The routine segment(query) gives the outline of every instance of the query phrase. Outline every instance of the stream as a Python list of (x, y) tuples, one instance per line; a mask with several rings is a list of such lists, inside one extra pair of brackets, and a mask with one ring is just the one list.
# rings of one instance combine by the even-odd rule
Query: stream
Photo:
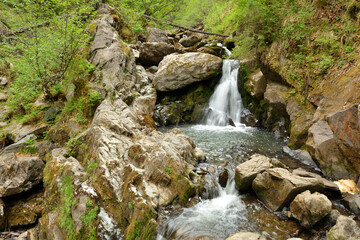
[[(307, 233), (300, 234), (303, 230), (296, 221), (285, 217), (280, 213), (272, 213), (263, 206), (257, 199), (254, 193), (241, 194), (235, 189), (234, 174), (235, 167), (246, 160), (252, 155), (256, 153), (279, 159), (291, 169), (301, 167), (309, 171), (320, 173), (314, 164), (302, 158), (295, 159), (293, 153), (287, 146), (286, 140), (277, 138), (274, 134), (258, 128), (248, 127), (240, 123), (242, 105), (240, 95), (237, 90), (236, 84), (237, 80), (238, 64), (236, 60), (225, 60), (223, 66), (223, 75), (209, 102), (209, 107), (205, 112), (204, 125), (180, 125), (176, 127), (192, 138), (198, 147), (202, 149), (206, 156), (206, 161), (197, 165), (196, 172), (206, 178), (206, 190), (192, 206), (184, 209), (175, 209), (171, 206), (164, 211), (158, 231), (157, 240), (172, 239), (207, 239), (211, 240), (224, 239), (237, 232), (258, 232), (268, 239), (278, 240), (301, 236), (305, 239), (324, 239), (326, 232), (318, 231), (316, 235)], [(226, 186), (219, 186), (219, 175), (226, 170), (228, 176)], [(173, 128), (175, 126), (158, 129), (164, 132)]]

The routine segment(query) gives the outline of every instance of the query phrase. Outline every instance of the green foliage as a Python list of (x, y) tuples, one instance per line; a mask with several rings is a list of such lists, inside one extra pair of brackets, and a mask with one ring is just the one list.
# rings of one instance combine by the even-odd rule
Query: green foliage
[(134, 208), (132, 204), (130, 203), (132, 202), (128, 202), (128, 207), (130, 210), (134, 210)]
[(32, 138), (34, 139), (29, 139), (25, 141), (26, 145), (25, 147), (20, 150), (22, 151), (20, 152), (33, 154), (37, 152), (35, 145), (36, 138)]
[(169, 177), (173, 176), (172, 175), (172, 170), (170, 166), (169, 166), (165, 169), (167, 170), (165, 170)]
[(63, 202), (60, 206), (61, 213), (60, 222), (60, 227), (64, 229), (68, 237), (68, 239), (75, 239), (74, 227), (74, 223), (71, 216), (71, 207), (77, 204), (73, 194), (74, 188), (72, 181), (73, 181), (73, 177), (71, 176), (65, 176), (62, 183), (60, 190), (60, 192), (61, 198)]

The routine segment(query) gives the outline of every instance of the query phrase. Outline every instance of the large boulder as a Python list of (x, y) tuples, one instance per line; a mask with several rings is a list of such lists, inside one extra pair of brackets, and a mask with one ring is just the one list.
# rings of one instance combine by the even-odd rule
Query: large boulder
[(322, 171), (325, 175), (339, 179), (340, 178), (346, 179), (349, 178), (356, 179), (356, 174), (355, 170), (349, 163), (342, 154), (338, 146), (334, 133), (331, 128), (329, 124), (323, 120), (318, 121), (309, 128), (309, 135), (308, 139), (306, 143), (308, 150), (312, 157), (316, 160)]
[(354, 213), (358, 215), (360, 215), (360, 192), (359, 192), (355, 194), (347, 194), (347, 195), (343, 200), (345, 204), (348, 208), (349, 209)]
[(267, 81), (261, 70), (257, 70), (256, 72), (250, 75), (248, 85), (247, 83), (249, 93), (254, 97), (258, 99), (264, 98), (263, 97), (266, 90), (267, 82)]
[(306, 228), (310, 228), (314, 225), (319, 221), (330, 213), (332, 204), (330, 200), (324, 195), (316, 192), (312, 194), (309, 190), (297, 195), (290, 205), (290, 210), (293, 217), (299, 220), (300, 224)]
[(264, 99), (272, 106), (284, 115), (287, 114), (286, 109), (286, 102), (290, 88), (286, 86), (282, 85), (278, 83), (271, 82), (267, 84), (265, 93), (264, 94)]
[(289, 205), (298, 194), (306, 190), (309, 190), (313, 192), (331, 192), (335, 194), (341, 194), (336, 184), (325, 179), (316, 174), (307, 172), (307, 171), (301, 169), (297, 169), (292, 172), (282, 168), (276, 168), (274, 169), (269, 169), (258, 175), (254, 180), (252, 184), (252, 187), (260, 200), (269, 208), (274, 211), (280, 210), (284, 207)]
[(239, 232), (227, 238), (226, 240), (265, 240), (266, 238), (257, 233), (249, 232)]
[(9, 196), (30, 190), (33, 187), (41, 183), (43, 175), (44, 163), (39, 157), (18, 156), (14, 153), (8, 153), (10, 154), (0, 155), (0, 197), (4, 197)]
[(174, 46), (171, 45), (163, 42), (145, 42), (141, 44), (140, 51), (139, 60), (143, 65), (148, 66), (157, 65), (162, 61), (164, 57), (170, 54), (175, 52)]
[(190, 47), (201, 41), (202, 39), (200, 35), (201, 34), (192, 34), (191, 36), (187, 37), (181, 38), (179, 42), (181, 44), (185, 47)]
[(258, 174), (268, 169), (276, 167), (283, 166), (283, 164), (278, 160), (274, 158), (269, 158), (265, 156), (257, 154), (255, 154), (247, 161), (241, 164), (240, 164), (236, 167), (235, 176), (235, 181), (237, 186), (239, 190), (243, 191), (247, 190), (251, 188), (252, 182)]
[(357, 224), (354, 220), (348, 217), (344, 216), (343, 216), (338, 217), (338, 218), (335, 226), (331, 228), (327, 235), (327, 240), (356, 240), (360, 238), (360, 229)]
[(160, 29), (156, 28), (148, 28), (147, 32), (147, 36), (146, 41), (149, 42), (159, 42), (168, 43), (168, 38), (166, 32)]
[(157, 73), (155, 74), (154, 83), (155, 88), (159, 91), (165, 92), (180, 89), (193, 83), (203, 81), (213, 77), (217, 77), (221, 72), (222, 63), (222, 59), (213, 55), (208, 54), (204, 53), (186, 53), (184, 54), (173, 54), (166, 56), (160, 64)]

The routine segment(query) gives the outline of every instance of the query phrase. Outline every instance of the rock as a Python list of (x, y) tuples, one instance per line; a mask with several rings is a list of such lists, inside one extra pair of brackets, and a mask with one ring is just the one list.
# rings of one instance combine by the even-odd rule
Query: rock
[(306, 145), (311, 156), (316, 160), (320, 167), (324, 175), (338, 179), (355, 178), (356, 174), (353, 167), (345, 160), (340, 151), (334, 135), (328, 123), (324, 120), (320, 120), (314, 124), (309, 128), (309, 136)]
[(0, 231), (3, 231), (5, 228), (6, 221), (5, 216), (5, 206), (4, 202), (0, 199)]
[(252, 184), (252, 187), (260, 200), (273, 211), (278, 211), (292, 202), (295, 197), (300, 193), (306, 190), (309, 190), (313, 192), (328, 192), (339, 195), (340, 193), (337, 185), (323, 178), (316, 174), (308, 172), (302, 169), (295, 169), (292, 173), (285, 169), (281, 168), (276, 168), (274, 169), (269, 169), (258, 175), (254, 180)]
[(201, 149), (196, 147), (192, 152), (193, 157), (195, 158), (197, 162), (202, 162), (206, 160), (206, 157), (204, 153)]
[(298, 149), (294, 150), (289, 148), (290, 147), (285, 146), (284, 148), (283, 146), (283, 151), (288, 154), (292, 157), (296, 159), (301, 161), (301, 162), (314, 168), (314, 169), (318, 169), (318, 167), (316, 163), (313, 160), (308, 152), (304, 150)]
[(38, 184), (42, 181), (44, 165), (43, 161), (37, 157), (18, 156), (13, 153), (6, 154), (0, 155), (0, 197), (4, 197), (9, 196), (23, 192), (29, 190)]
[(45, 122), (49, 122), (54, 121), (57, 115), (58, 114), (62, 111), (61, 110), (59, 107), (54, 106), (50, 107), (45, 113), (44, 116), (44, 120)]
[(183, 45), (185, 47), (190, 47), (201, 41), (202, 38), (201, 37), (199, 34), (192, 34), (191, 36), (183, 38), (180, 39), (179, 43)]
[(21, 199), (17, 200), (11, 202), (6, 211), (8, 227), (12, 228), (17, 227), (26, 226), (34, 224), (41, 216), (44, 209), (43, 198), (43, 192), (40, 192), (25, 199)]
[(360, 215), (360, 192), (359, 192), (355, 194), (347, 194), (347, 195), (344, 199), (343, 197), (343, 202), (344, 202), (346, 207), (352, 211), (350, 212), (356, 213), (354, 214)]
[(6, 101), (8, 98), (9, 97), (5, 94), (1, 92), (0, 93), (0, 103), (2, 101)]
[(309, 190), (297, 195), (290, 205), (290, 209), (292, 216), (298, 220), (302, 226), (306, 228), (310, 228), (330, 213), (332, 205), (331, 201), (324, 195), (316, 192), (312, 194)]
[(201, 53), (187, 53), (183, 54), (174, 54), (166, 56), (162, 62), (160, 63), (158, 71), (155, 75), (154, 81), (154, 85), (157, 90), (165, 92), (180, 89), (193, 83), (209, 79), (209, 78), (216, 77), (220, 74), (222, 65), (222, 59), (218, 57), (209, 54)]
[(250, 232), (239, 232), (227, 238), (226, 240), (265, 240), (267, 239), (259, 234)]
[(4, 86), (8, 84), (8, 79), (4, 78), (5, 77), (0, 77), (0, 86)]
[(251, 186), (253, 181), (259, 173), (261, 173), (270, 168), (284, 166), (281, 162), (274, 158), (269, 158), (265, 156), (257, 154), (255, 154), (247, 161), (237, 166), (235, 172), (235, 180), (237, 187), (240, 191), (245, 191), (252, 187)]
[(130, 48), (120, 39), (117, 30), (112, 26), (116, 26), (114, 20), (110, 13), (107, 13), (102, 15), (97, 21), (97, 29), (90, 51), (91, 61), (93, 65), (99, 68), (102, 75), (101, 82), (109, 89), (114, 89), (124, 81), (134, 80), (135, 72), (136, 71), (135, 60)]
[(284, 115), (287, 114), (286, 107), (286, 101), (288, 93), (290, 89), (287, 87), (278, 83), (270, 82), (267, 85), (266, 90), (264, 94), (264, 99), (272, 106), (279, 111)]
[(10, 125), (4, 129), (1, 130), (4, 132), (8, 132), (14, 135), (15, 137), (15, 142), (17, 142), (29, 135), (33, 134), (36, 135), (42, 135), (44, 132), (49, 130), (49, 126), (47, 124), (33, 125), (32, 125), (12, 124)]
[(220, 172), (219, 177), (219, 183), (221, 187), (225, 188), (227, 184), (229, 176), (228, 170), (226, 169), (224, 169)]
[(335, 226), (331, 228), (327, 235), (327, 240), (345, 240), (343, 239), (350, 240), (355, 240), (360, 238), (360, 229), (357, 224), (354, 220), (348, 217), (344, 216), (339, 216), (338, 218)]
[(339, 188), (342, 193), (350, 193), (355, 194), (359, 192), (360, 190), (354, 180), (346, 179), (340, 179), (340, 180), (333, 182), (338, 185)]
[(266, 90), (267, 82), (267, 80), (266, 79), (261, 71), (262, 70), (257, 70), (255, 73), (249, 76), (249, 81), (248, 85), (249, 89), (249, 93), (254, 97), (258, 99), (262, 99)]
[(217, 56), (217, 53), (212, 49), (208, 47), (204, 46), (202, 47), (198, 49), (197, 48), (197, 52), (205, 53)]
[(28, 238), (28, 232), (26, 231), (22, 233), (18, 236), (17, 240), (27, 240)]
[(341, 214), (340, 213), (338, 210), (332, 209), (328, 215), (324, 218), (324, 220), (330, 228), (331, 227), (335, 225), (338, 218)]
[(46, 160), (46, 155), (50, 153), (53, 149), (57, 148), (59, 147), (55, 144), (47, 140), (43, 140), (45, 141), (37, 142), (35, 143), (35, 147), (40, 158), (44, 161)]
[(168, 37), (166, 32), (157, 28), (148, 28), (146, 41), (149, 42), (161, 42), (168, 43)]
[(162, 61), (164, 57), (170, 54), (175, 52), (174, 46), (171, 45), (163, 42), (143, 42), (140, 48), (140, 53), (139, 60), (143, 65), (148, 66), (157, 65)]
[(26, 147), (30, 146), (30, 145), (37, 137), (33, 134), (29, 134), (31, 135), (28, 135), (24, 138), (17, 142), (10, 145), (9, 145), (3, 149), (0, 153), (2, 155), (3, 155), (16, 152), (22, 150), (26, 150)]
[(38, 231), (38, 227), (34, 227), (36, 228), (32, 228), (27, 231), (28, 233), (28, 240), (39, 240)]
[(290, 239), (286, 239), (289, 240), (305, 240), (301, 238), (288, 238)]

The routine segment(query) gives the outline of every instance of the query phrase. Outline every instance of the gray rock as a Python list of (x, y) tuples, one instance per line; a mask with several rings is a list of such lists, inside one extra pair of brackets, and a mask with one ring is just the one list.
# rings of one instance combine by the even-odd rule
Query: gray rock
[(339, 211), (334, 209), (330, 211), (330, 212), (324, 219), (328, 226), (331, 227), (335, 225), (339, 216), (341, 215)]
[(168, 39), (167, 34), (166, 32), (160, 29), (156, 28), (148, 28), (147, 35), (147, 39), (146, 37), (147, 42), (159, 42), (168, 43)]
[(202, 40), (201, 36), (198, 34), (192, 34), (191, 36), (183, 38), (180, 39), (179, 43), (183, 45), (185, 47), (190, 47), (194, 45)]
[(247, 232), (239, 232), (227, 238), (226, 240), (266, 240), (266, 238), (257, 233)]
[(28, 145), (29, 147), (29, 142), (36, 139), (37, 137), (33, 134), (29, 134), (31, 135), (28, 135), (24, 138), (19, 141), (8, 146), (3, 149), (0, 153), (2, 155), (10, 153), (12, 153), (22, 150), (20, 149), (25, 149)]
[(5, 206), (4, 202), (0, 199), (0, 231), (3, 231), (4, 230), (6, 221), (5, 216)]
[(53, 106), (51, 107), (45, 112), (44, 117), (45, 122), (49, 122), (55, 120), (55, 119), (57, 115), (57, 114), (61, 112), (61, 109), (59, 107), (55, 107)]
[(42, 181), (44, 165), (43, 161), (37, 157), (33, 157), (17, 156), (13, 153), (2, 155), (0, 157), (0, 197), (4, 197), (9, 196), (23, 192), (29, 190), (38, 184)]
[(163, 42), (146, 42), (142, 44), (140, 48), (140, 53), (139, 60), (143, 65), (148, 66), (157, 65), (162, 61), (164, 57), (170, 54), (175, 52), (174, 46), (171, 45)]
[(339, 216), (338, 218), (335, 226), (331, 228), (327, 235), (327, 240), (356, 240), (360, 238), (360, 229), (357, 224), (354, 220), (348, 217), (344, 216)]
[(172, 54), (165, 57), (163, 61), (159, 64), (159, 68), (155, 76), (154, 81), (154, 85), (157, 90), (165, 92), (180, 89), (191, 84), (192, 83), (201, 81), (206, 80), (212, 77), (217, 77), (221, 72), (222, 63), (222, 59), (213, 55), (202, 53), (186, 53), (184, 54)]
[(262, 72), (260, 71), (262, 70), (259, 70), (253, 74), (249, 77), (250, 80), (248, 85), (250, 90), (250, 94), (254, 97), (258, 99), (264, 98), (263, 97), (266, 90), (267, 82), (267, 81)]
[(343, 200), (346, 206), (354, 213), (358, 215), (360, 215), (360, 192), (359, 192), (355, 194), (347, 194), (347, 195)]
[(130, 47), (120, 39), (116, 29), (113, 28), (114, 20), (110, 14), (104, 14), (97, 22), (97, 29), (95, 37), (90, 50), (90, 53), (92, 64), (100, 69), (102, 76), (101, 82), (110, 89), (115, 89), (120, 83), (122, 81), (134, 80), (136, 68), (134, 55), (133, 57)]
[(247, 161), (241, 164), (240, 164), (236, 167), (235, 176), (235, 181), (237, 186), (240, 191), (245, 191), (252, 187), (251, 186), (253, 181), (259, 173), (261, 173), (270, 168), (284, 166), (281, 162), (274, 158), (269, 158), (265, 156), (257, 154), (255, 154)]
[(308, 190), (298, 195), (297, 195), (290, 205), (290, 209), (292, 216), (298, 220), (302, 226), (307, 227), (305, 228), (310, 228), (330, 213), (332, 204), (330, 200), (324, 195), (317, 192), (313, 194)]
[(15, 136), (15, 142), (17, 142), (21, 140), (25, 137), (32, 134), (37, 135), (43, 134), (44, 132), (49, 130), (49, 126), (45, 124), (35, 125), (24, 125), (15, 123), (13, 124), (12, 124), (1, 130), (4, 132), (6, 132), (10, 133)]
[(285, 169), (281, 168), (276, 168), (274, 169), (269, 169), (260, 174), (259, 173), (252, 183), (252, 187), (260, 200), (273, 211), (277, 211), (290, 204), (297, 195), (305, 190), (309, 190), (315, 192), (323, 192), (327, 191), (332, 192), (335, 194), (341, 194), (337, 185), (323, 178), (316, 174), (308, 172), (302, 169), (295, 169), (292, 173)]
[(266, 90), (264, 94), (264, 99), (272, 106), (283, 114), (287, 114), (286, 109), (286, 101), (288, 93), (290, 89), (287, 87), (278, 83), (271, 82), (267, 84)]
[(8, 79), (4, 78), (5, 77), (0, 77), (0, 86), (4, 86), (8, 84)]

